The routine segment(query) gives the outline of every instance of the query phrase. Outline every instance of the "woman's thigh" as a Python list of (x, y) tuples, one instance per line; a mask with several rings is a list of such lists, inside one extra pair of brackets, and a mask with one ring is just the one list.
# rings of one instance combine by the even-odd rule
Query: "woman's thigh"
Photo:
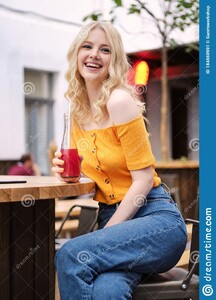
[(85, 253), (85, 262), (87, 266), (96, 270), (99, 274), (109, 270), (118, 270), (138, 272), (142, 273), (163, 272), (173, 267), (180, 258), (185, 248), (187, 237), (184, 223), (179, 216), (174, 204), (168, 203), (157, 204), (158, 207), (161, 207), (161, 211), (156, 210), (154, 214), (149, 211), (155, 211), (156, 202), (147, 209), (138, 213), (136, 218), (105, 228), (96, 231), (82, 236), (77, 237), (65, 244), (62, 248), (65, 259), (69, 256), (79, 260), (82, 259), (82, 254)]

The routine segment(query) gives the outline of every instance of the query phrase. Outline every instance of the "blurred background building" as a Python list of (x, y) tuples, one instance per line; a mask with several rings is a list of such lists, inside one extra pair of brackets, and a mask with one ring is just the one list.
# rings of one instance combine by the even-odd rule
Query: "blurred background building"
[[(168, 51), (168, 112), (167, 116), (168, 122), (167, 140), (168, 146), (168, 156), (170, 159), (193, 160), (198, 160), (199, 156), (199, 135), (198, 131), (199, 125), (199, 103), (198, 99), (199, 89), (199, 51), (194, 49), (188, 52), (186, 51), (187, 45), (182, 45)], [(155, 49), (151, 50), (145, 50), (128, 54), (133, 68), (134, 75), (138, 72), (137, 68), (141, 62), (146, 62), (149, 69), (149, 73), (145, 89), (140, 88), (142, 93), (141, 97), (144, 101), (146, 105), (147, 117), (150, 122), (148, 129), (150, 136), (154, 154), (157, 160), (161, 160), (160, 124), (161, 114), (161, 76), (162, 72), (161, 67), (161, 58), (160, 49)]]
[[(24, 153), (29, 152), (33, 153), (42, 173), (46, 176), (50, 174), (48, 154), (49, 143), (55, 141), (59, 149), (63, 130), (63, 113), (67, 110), (68, 104), (64, 97), (66, 86), (64, 76), (67, 66), (66, 56), (69, 46), (83, 24), (82, 18), (96, 9), (102, 9), (105, 16), (111, 5), (111, 1), (94, 0), (82, 0), (78, 2), (68, 0), (56, 1), (46, 0), (39, 3), (35, 0), (31, 1), (0, 0), (0, 42), (1, 46), (0, 57), (0, 85), (1, 95), (0, 124), (1, 128), (0, 135), (0, 158), (1, 174), (6, 174), (8, 167)], [(199, 152), (197, 147), (198, 139), (198, 50), (188, 53), (183, 51), (186, 44), (191, 41), (198, 41), (198, 32), (196, 27), (191, 27), (185, 33), (178, 32), (178, 39), (183, 46), (169, 51), (169, 67), (168, 71), (169, 87), (169, 123), (167, 135), (170, 159), (177, 159), (182, 158), (197, 161)], [(137, 62), (144, 61), (148, 64), (150, 72), (147, 87), (141, 95), (146, 102), (147, 110), (147, 117), (150, 122), (149, 128), (153, 150), (157, 160), (161, 160), (160, 151), (159, 127), (160, 123), (160, 100), (161, 90), (160, 86), (161, 64), (159, 52), (161, 45), (149, 21), (141, 22), (137, 16), (126, 16), (120, 11), (116, 26), (122, 35), (125, 48), (135, 69)], [(149, 1), (151, 6), (157, 0)], [(176, 135), (176, 131), (181, 133)]]

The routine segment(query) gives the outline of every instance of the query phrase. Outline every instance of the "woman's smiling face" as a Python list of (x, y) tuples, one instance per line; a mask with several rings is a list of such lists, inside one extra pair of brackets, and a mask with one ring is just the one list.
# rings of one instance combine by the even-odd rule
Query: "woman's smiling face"
[(101, 82), (108, 77), (109, 72), (108, 71), (109, 66), (111, 59), (111, 54), (109, 42), (103, 29), (97, 27), (90, 31), (86, 41), (82, 45), (79, 50), (78, 55), (78, 70), (80, 74), (84, 79), (86, 83), (88, 82)]

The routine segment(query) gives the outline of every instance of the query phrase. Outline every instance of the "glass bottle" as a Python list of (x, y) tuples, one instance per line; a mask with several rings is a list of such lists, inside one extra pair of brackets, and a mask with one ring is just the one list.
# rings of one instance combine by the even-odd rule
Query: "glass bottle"
[(70, 114), (66, 113), (64, 115), (64, 132), (61, 146), (61, 150), (62, 156), (60, 159), (64, 160), (64, 165), (61, 167), (65, 168), (63, 173), (61, 173), (61, 177), (67, 182), (76, 182), (79, 180), (80, 176), (81, 169), (79, 155), (78, 156), (78, 151), (75, 145), (74, 140), (71, 129), (71, 124), (70, 120), (69, 115)]

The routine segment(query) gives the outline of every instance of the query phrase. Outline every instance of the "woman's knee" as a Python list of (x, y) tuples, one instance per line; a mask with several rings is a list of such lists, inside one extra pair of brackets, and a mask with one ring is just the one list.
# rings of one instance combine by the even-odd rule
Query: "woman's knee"
[(83, 264), (88, 263), (93, 259), (93, 255), (91, 251), (90, 251), (85, 243), (80, 239), (75, 238), (65, 243), (57, 252), (55, 258), (55, 266), (57, 269), (59, 265), (64, 266), (70, 265), (71, 261), (74, 264)]
[(72, 243), (71, 245), (71, 241), (68, 241), (58, 250), (55, 256), (55, 266), (57, 269), (58, 265), (64, 265), (68, 263), (68, 260), (71, 260), (72, 257), (76, 257), (75, 247), (73, 247)]
[(109, 271), (111, 272), (106, 272), (99, 274), (93, 283), (93, 294), (92, 299), (95, 300), (102, 300), (100, 299), (106, 300), (113, 299), (124, 300), (128, 300), (132, 299), (132, 293), (134, 288), (138, 283), (137, 284), (137, 279), (123, 271)]
[(69, 251), (68, 253), (68, 247), (65, 245), (64, 245), (56, 252), (55, 257), (54, 264), (56, 269), (64, 263), (65, 259), (67, 259)]

